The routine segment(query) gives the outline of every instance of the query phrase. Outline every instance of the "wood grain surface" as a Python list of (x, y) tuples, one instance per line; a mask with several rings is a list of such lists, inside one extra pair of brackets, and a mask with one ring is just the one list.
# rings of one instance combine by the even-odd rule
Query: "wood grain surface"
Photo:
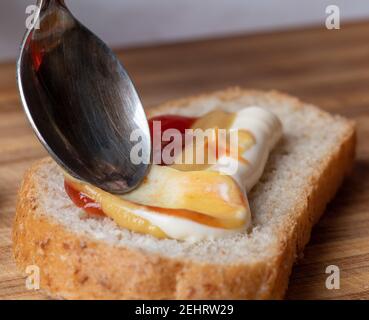
[[(188, 43), (125, 50), (119, 51), (119, 55), (134, 80), (147, 108), (166, 100), (237, 85), (261, 89), (276, 89), (295, 95), (308, 102), (313, 103), (330, 112), (340, 114), (356, 120), (358, 129), (358, 141), (357, 160), (351, 177), (347, 179), (334, 200), (329, 205), (324, 216), (313, 231), (311, 240), (305, 251), (305, 255), (294, 268), (287, 295), (288, 299), (369, 299), (369, 41), (369, 22), (364, 21), (356, 24), (342, 25), (340, 30), (327, 30), (322, 27), (281, 32), (199, 41)], [(16, 88), (14, 63), (0, 65), (0, 299), (42, 299), (47, 297), (40, 292), (26, 291), (24, 277), (16, 270), (11, 253), (11, 227), (15, 209), (16, 193), (25, 170), (36, 160), (45, 156), (45, 152), (32, 133), (22, 111)], [(339, 266), (341, 273), (341, 285), (339, 290), (329, 290), (325, 288), (326, 267), (333, 264)]]

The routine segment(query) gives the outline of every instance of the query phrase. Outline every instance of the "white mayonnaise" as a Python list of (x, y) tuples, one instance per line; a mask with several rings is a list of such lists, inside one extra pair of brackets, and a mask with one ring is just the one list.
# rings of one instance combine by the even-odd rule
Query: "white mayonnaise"
[[(218, 162), (231, 164), (228, 167), (230, 168), (228, 172), (232, 172), (231, 176), (237, 181), (240, 186), (245, 192), (249, 192), (259, 180), (263, 172), (270, 153), (282, 136), (282, 125), (278, 117), (269, 111), (256, 106), (248, 107), (238, 112), (230, 129), (247, 130), (255, 137), (255, 144), (249, 149), (244, 152), (241, 157), (248, 161), (246, 163), (242, 163), (234, 159), (227, 157), (222, 157)], [(227, 173), (227, 166), (216, 164), (208, 169), (228, 174)], [(231, 163), (235, 161), (239, 162), (238, 163), (237, 171), (234, 174)]]
[[(188, 219), (156, 213), (154, 210), (144, 209), (134, 210), (134, 214), (149, 221), (153, 225), (159, 227), (168, 237), (179, 240), (183, 240), (191, 242), (195, 242), (206, 239), (213, 239), (223, 237), (233, 233), (247, 230), (249, 228), (251, 221), (251, 217), (250, 215), (245, 219), (246, 223), (241, 229), (227, 229), (212, 227)], [(251, 210), (247, 210), (248, 215)]]
[[(218, 159), (217, 163), (207, 168), (207, 170), (218, 171), (227, 174), (227, 167), (223, 163), (229, 163), (228, 168), (234, 168), (231, 162), (238, 162), (237, 172), (230, 174), (237, 182), (242, 190), (246, 193), (252, 189), (254, 185), (258, 182), (263, 172), (270, 152), (282, 136), (282, 125), (278, 117), (269, 111), (256, 106), (252, 106), (239, 111), (235, 116), (234, 121), (230, 129), (242, 129), (251, 132), (255, 140), (255, 144), (241, 155), (248, 163), (242, 163), (235, 159), (227, 157), (227, 159)], [(146, 219), (159, 228), (170, 237), (178, 240), (197, 241), (204, 239), (211, 239), (221, 237), (233, 233), (241, 231), (240, 229), (235, 229), (229, 230), (211, 227), (189, 220), (177, 217), (155, 213), (155, 211), (144, 210), (140, 210), (134, 213)], [(241, 230), (245, 230), (251, 225), (251, 215), (248, 207), (245, 226)], [(222, 194), (226, 199), (227, 195), (227, 190), (223, 190)], [(220, 161), (223, 165), (217, 165)]]

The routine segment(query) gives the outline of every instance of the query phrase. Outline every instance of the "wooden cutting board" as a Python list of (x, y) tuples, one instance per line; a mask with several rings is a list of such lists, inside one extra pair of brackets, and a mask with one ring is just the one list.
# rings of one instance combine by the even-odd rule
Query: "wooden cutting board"
[[(369, 299), (369, 41), (369, 21), (355, 24), (341, 26), (341, 30), (329, 30), (318, 28), (200, 41), (189, 43), (123, 50), (119, 54), (137, 85), (145, 106), (149, 107), (169, 99), (237, 85), (262, 89), (277, 89), (295, 95), (328, 111), (346, 116), (357, 121), (358, 133), (357, 161), (351, 177), (347, 179), (334, 200), (329, 205), (323, 218), (314, 229), (310, 243), (306, 248), (304, 257), (293, 269), (287, 299)], [(14, 213), (17, 189), (24, 173), (31, 163), (46, 154), (32, 133), (22, 112), (15, 83), (15, 68), (14, 63), (0, 65), (0, 299), (22, 299), (47, 298), (41, 292), (26, 291), (24, 278), (16, 269), (11, 252), (11, 226)], [(329, 264), (340, 267), (340, 290), (329, 290), (324, 286), (328, 275), (324, 272)]]

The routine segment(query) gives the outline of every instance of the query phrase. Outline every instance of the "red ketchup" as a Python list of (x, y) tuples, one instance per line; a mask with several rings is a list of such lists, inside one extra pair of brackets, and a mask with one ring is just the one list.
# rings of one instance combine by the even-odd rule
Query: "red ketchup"
[[(161, 134), (168, 129), (176, 129), (180, 131), (183, 137), (185, 133), (185, 130), (190, 128), (197, 119), (197, 118), (186, 117), (175, 115), (161, 115), (149, 119), (149, 125), (151, 137), (153, 142), (153, 121), (161, 121)], [(76, 206), (83, 209), (86, 212), (95, 215), (105, 216), (102, 209), (100, 204), (96, 202), (85, 194), (75, 189), (72, 185), (65, 181), (64, 183), (65, 191)], [(170, 141), (162, 141), (160, 153), (166, 145), (170, 143)], [(184, 144), (185, 138), (182, 139), (182, 144)]]
[(31, 32), (26, 41), (27, 41), (27, 45), (29, 45), (29, 47), (31, 55), (32, 63), (35, 71), (38, 72), (39, 69), (42, 63), (43, 58), (44, 54), (44, 48), (40, 47), (40, 46), (37, 41), (33, 40), (32, 42), (33, 34), (33, 32)]
[[(155, 136), (156, 141), (161, 141), (161, 149), (156, 151), (153, 147), (153, 153), (161, 152), (159, 156), (154, 158), (155, 159), (159, 158), (162, 152), (166, 145), (167, 145), (172, 141), (163, 141), (160, 136), (160, 132), (153, 133), (153, 121), (161, 121), (161, 136), (166, 130), (171, 129), (175, 129), (179, 131), (182, 135), (182, 149), (184, 146), (185, 140), (184, 136), (185, 134), (185, 130), (191, 128), (194, 123), (198, 118), (180, 116), (176, 115), (162, 115), (158, 116), (149, 119), (149, 123), (151, 138), (153, 142)], [(161, 165), (166, 165), (162, 161)]]
[(64, 183), (64, 187), (66, 192), (72, 201), (77, 207), (81, 208), (86, 212), (95, 215), (103, 216), (105, 215), (101, 208), (101, 205), (86, 195), (84, 193), (80, 192), (74, 188), (65, 180)]

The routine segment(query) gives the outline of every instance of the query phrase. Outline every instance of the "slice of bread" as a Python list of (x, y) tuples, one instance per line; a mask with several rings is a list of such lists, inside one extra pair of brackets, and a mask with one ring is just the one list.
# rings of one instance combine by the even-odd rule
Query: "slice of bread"
[(35, 164), (26, 175), (20, 190), (13, 232), (14, 255), (18, 265), (23, 272), (28, 265), (37, 265), (41, 272), (41, 287), (55, 297), (93, 299), (276, 299), (284, 297), (293, 263), (308, 241), (313, 224), (319, 219), (327, 203), (333, 196), (353, 164), (355, 147), (355, 130), (353, 122), (329, 114), (289, 96), (276, 92), (251, 91), (236, 88), (167, 103), (157, 108), (149, 109), (149, 116), (168, 113), (192, 116), (199, 116), (215, 108), (233, 111), (252, 105), (268, 108), (280, 117), (284, 127), (284, 136), (269, 158), (266, 168), (260, 181), (248, 195), (253, 218), (251, 233), (240, 233), (227, 238), (190, 243), (167, 239), (162, 240), (121, 229), (108, 218), (98, 220), (87, 216), (79, 209), (74, 206), (64, 191), (62, 172), (52, 160), (46, 159)]

